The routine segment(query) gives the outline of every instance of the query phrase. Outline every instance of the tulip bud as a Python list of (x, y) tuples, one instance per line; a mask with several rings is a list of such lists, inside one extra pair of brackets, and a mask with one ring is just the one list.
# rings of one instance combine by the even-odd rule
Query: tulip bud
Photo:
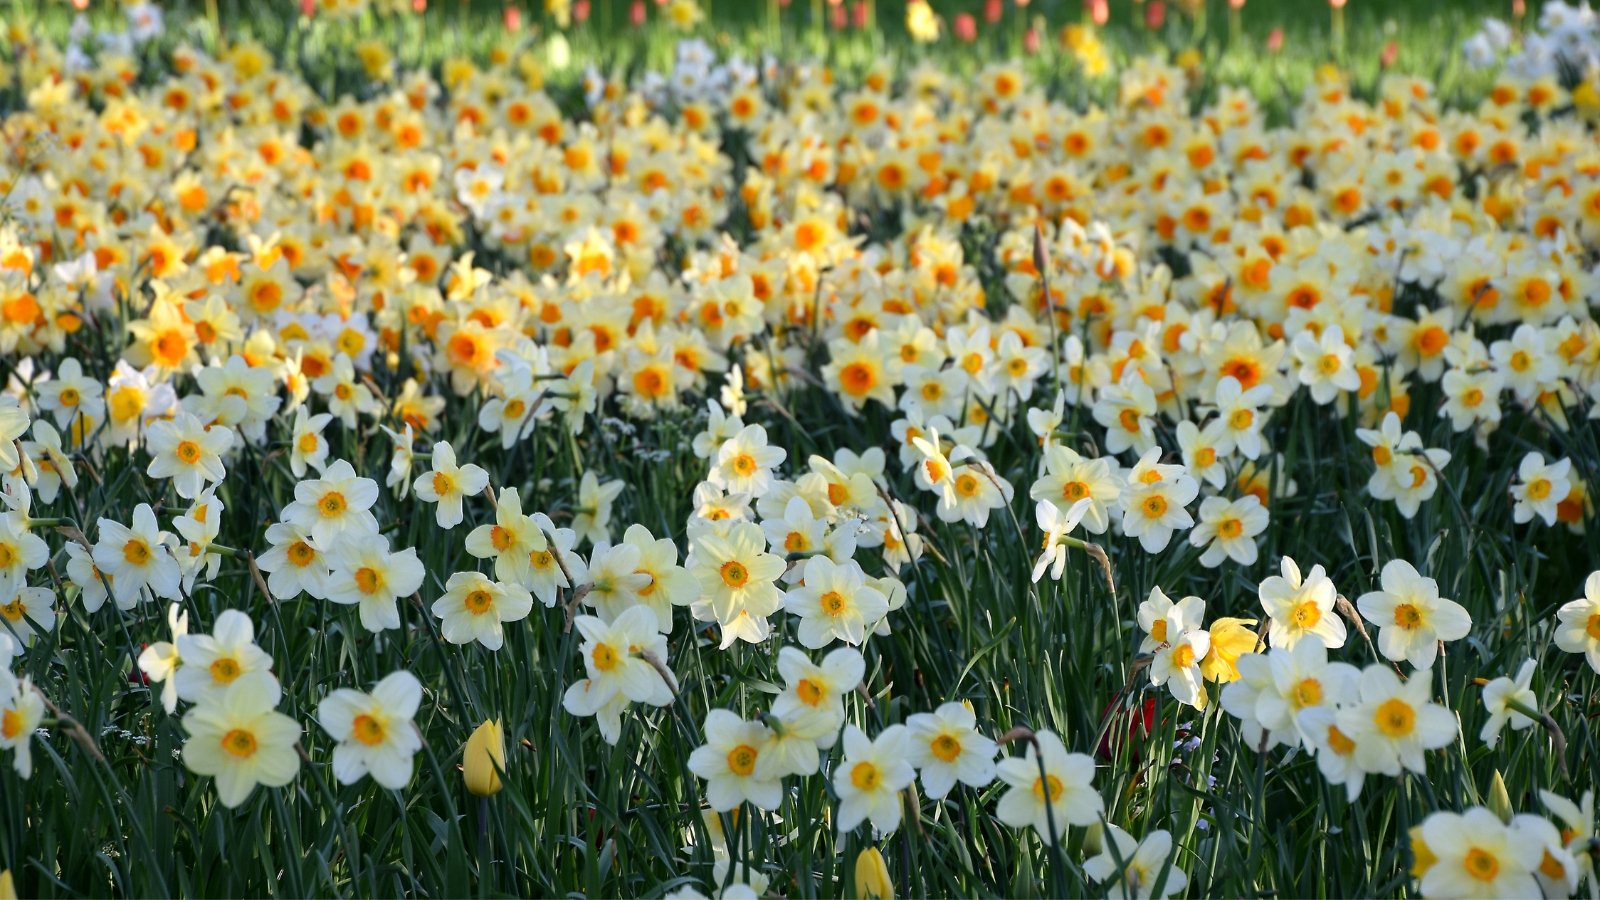
[(18, 896), (15, 887), (11, 870), (7, 869), (0, 871), (0, 900), (17, 900)]
[(482, 797), (488, 797), (500, 791), (503, 787), (499, 772), (505, 769), (505, 748), (504, 737), (499, 720), (487, 720), (470, 735), (463, 752), (463, 766), (465, 782), (470, 793)]
[(1508, 824), (1513, 820), (1514, 813), (1508, 791), (1501, 772), (1497, 768), (1493, 773), (1490, 787), (1486, 801), (1487, 808), (1503, 821)]
[(854, 871), (856, 896), (864, 899), (887, 900), (894, 896), (893, 887), (884, 859), (880, 851), (874, 847), (869, 847), (858, 854)]

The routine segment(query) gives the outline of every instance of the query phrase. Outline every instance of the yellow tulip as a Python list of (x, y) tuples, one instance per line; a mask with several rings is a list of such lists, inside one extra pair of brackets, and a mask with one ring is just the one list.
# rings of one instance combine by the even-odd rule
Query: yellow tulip
[(504, 737), (499, 720), (485, 720), (469, 738), (463, 751), (463, 768), (467, 788), (472, 794), (482, 797), (488, 797), (500, 791), (503, 787), (499, 772), (505, 768), (505, 748)]
[(6, 869), (0, 872), (0, 900), (17, 900), (18, 895), (15, 889), (12, 873), (10, 869)]
[(887, 900), (894, 896), (893, 886), (883, 856), (877, 848), (869, 847), (859, 854), (855, 864), (854, 874), (857, 897), (863, 899)]
[(1211, 640), (1210, 649), (1201, 663), (1202, 674), (1208, 680), (1220, 683), (1232, 682), (1240, 677), (1236, 662), (1240, 656), (1256, 651), (1259, 636), (1252, 630), (1257, 621), (1224, 617), (1216, 620), (1209, 630)]

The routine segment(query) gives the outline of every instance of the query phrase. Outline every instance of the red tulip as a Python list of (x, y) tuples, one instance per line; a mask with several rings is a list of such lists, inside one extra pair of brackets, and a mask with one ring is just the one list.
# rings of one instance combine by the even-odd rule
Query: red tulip
[(426, 11), (427, 5), (427, 0), (412, 0), (411, 5), (412, 11), (419, 14)]
[(1041, 38), (1039, 30), (1035, 27), (1030, 26), (1024, 33), (1023, 42), (1023, 49), (1028, 55), (1036, 54), (1039, 50), (1041, 42)]
[(591, 10), (591, 5), (590, 0), (577, 0), (573, 5), (572, 13), (574, 21), (578, 23), (585, 23), (589, 17)]
[(977, 39), (977, 28), (976, 21), (971, 14), (963, 12), (955, 15), (952, 25), (952, 30), (955, 37), (963, 43), (971, 43)]
[(1333, 9), (1337, 10), (1342, 9), (1345, 7), (1347, 0), (1329, 0), (1329, 6)]
[(634, 27), (641, 27), (645, 24), (647, 15), (647, 8), (644, 0), (634, 0), (630, 7), (629, 22)]
[(1245, 5), (1246, 0), (1228, 0), (1228, 4), (1231, 9), (1242, 9)]
[(1166, 7), (1163, 0), (1151, 0), (1145, 8), (1145, 23), (1148, 29), (1155, 30), (1161, 28), (1165, 21)]
[(837, 30), (843, 30), (849, 25), (849, 18), (847, 10), (841, 5), (830, 6), (829, 13), (829, 20), (831, 27)]
[[(311, 17), (315, 14), (316, 8), (316, 4), (315, 0), (301, 0), (300, 5), (300, 12), (303, 17)], [(85, 7), (88, 5), (85, 2)]]
[(1088, 5), (1092, 22), (1097, 26), (1105, 26), (1109, 19), (1109, 3), (1105, 0), (1089, 0)]
[[(1097, 749), (1098, 756), (1107, 760), (1114, 760), (1126, 744), (1126, 758), (1136, 765), (1142, 757), (1140, 746), (1149, 736), (1154, 728), (1156, 701), (1154, 697), (1144, 699), (1138, 710), (1120, 708), (1120, 696), (1115, 698), (1103, 709), (1101, 718), (1104, 734)], [(1104, 724), (1108, 719), (1114, 719), (1108, 728)]]
[(1380, 56), (1380, 66), (1385, 69), (1391, 67), (1395, 62), (1398, 56), (1399, 51), (1399, 47), (1396, 41), (1390, 40), (1383, 46)]
[(869, 15), (869, 8), (866, 0), (858, 0), (852, 7), (852, 21), (853, 27), (859, 30), (867, 27)]
[(984, 9), (984, 18), (986, 23), (991, 24), (995, 24), (1001, 19), (1003, 12), (1003, 0), (985, 0)]
[(1266, 48), (1268, 52), (1275, 54), (1282, 50), (1284, 43), (1284, 33), (1282, 27), (1274, 27), (1266, 39)]

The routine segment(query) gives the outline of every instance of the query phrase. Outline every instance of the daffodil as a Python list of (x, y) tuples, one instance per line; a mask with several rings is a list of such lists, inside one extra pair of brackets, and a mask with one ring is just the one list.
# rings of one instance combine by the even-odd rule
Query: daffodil
[(958, 781), (976, 789), (985, 787), (995, 779), (997, 744), (976, 730), (976, 715), (963, 703), (944, 703), (931, 713), (916, 713), (907, 718), (907, 758), (919, 771), (923, 789), (928, 797), (936, 800), (944, 798)]
[(519, 621), (527, 617), (533, 606), (533, 596), (524, 588), (514, 583), (495, 582), (478, 572), (456, 572), (446, 583), (446, 592), (432, 605), (431, 612), (440, 619), (440, 631), (445, 640), (459, 645), (476, 641), (489, 650), (499, 650), (504, 642), (503, 623)]
[(480, 494), (488, 484), (489, 476), (485, 470), (474, 464), (457, 465), (455, 452), (449, 443), (440, 441), (434, 444), (431, 456), (431, 470), (419, 476), (414, 485), (416, 496), (423, 501), (436, 504), (436, 522), (441, 529), (452, 529), (463, 520), (463, 497)]
[(906, 760), (907, 732), (904, 725), (891, 725), (871, 740), (855, 725), (846, 725), (843, 737), (843, 757), (833, 776), (834, 789), (840, 798), (837, 825), (841, 833), (851, 830), (864, 821), (870, 821), (877, 832), (892, 832), (898, 828), (902, 815), (903, 804), (898, 792), (910, 786), (916, 775), (915, 768)]
[(317, 720), (336, 743), (333, 754), (333, 772), (342, 784), (353, 784), (369, 773), (376, 783), (392, 790), (402, 789), (411, 780), (414, 754), (422, 747), (422, 736), (412, 721), (423, 698), (422, 685), (412, 673), (400, 669), (382, 678), (369, 693), (347, 688), (332, 690), (317, 706)]
[(254, 624), (246, 613), (230, 609), (218, 614), (210, 633), (175, 634), (174, 641), (178, 667), (174, 676), (177, 696), (189, 702), (216, 701), (236, 680), (252, 672), (269, 673), (273, 658), (256, 644)]
[(1064, 839), (1068, 826), (1086, 826), (1098, 821), (1104, 809), (1104, 802), (1091, 783), (1095, 769), (1093, 759), (1087, 755), (1068, 752), (1059, 737), (1049, 730), (1036, 733), (1024, 756), (1003, 758), (997, 765), (997, 776), (1009, 787), (995, 808), (995, 815), (1002, 823), (1014, 828), (1032, 827), (1044, 842)]
[(251, 671), (232, 680), (224, 689), (209, 697), (185, 715), (182, 724), (188, 736), (183, 745), (184, 765), (197, 774), (215, 777), (219, 801), (229, 809), (241, 805), (258, 785), (281, 787), (293, 781), (301, 762), (295, 748), (302, 729), (292, 718), (274, 710), (282, 698), (279, 683), (266, 671)]
[(1377, 642), (1379, 651), (1390, 660), (1405, 660), (1421, 670), (1431, 666), (1437, 655), (1438, 643), (1463, 639), (1471, 629), (1472, 621), (1465, 609), (1453, 601), (1439, 597), (1437, 583), (1432, 579), (1421, 576), (1411, 564), (1403, 560), (1391, 560), (1381, 569), (1381, 590), (1365, 593), (1356, 602), (1362, 616), (1379, 628)]

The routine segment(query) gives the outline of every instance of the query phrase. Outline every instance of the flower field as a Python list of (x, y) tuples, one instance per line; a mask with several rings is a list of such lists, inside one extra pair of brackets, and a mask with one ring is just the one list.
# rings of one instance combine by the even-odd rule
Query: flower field
[(1467, 23), (1446, 41), (1291, 2), (1321, 34), (1248, 31), (1259, 4), (1050, 2), (546, 3), (538, 8), (319, 0), (251, 18), (212, 4), (9, 10), (0, 69), (0, 899), (17, 896), (1596, 896), (1600, 697), (1600, 16), (1557, 2)]

